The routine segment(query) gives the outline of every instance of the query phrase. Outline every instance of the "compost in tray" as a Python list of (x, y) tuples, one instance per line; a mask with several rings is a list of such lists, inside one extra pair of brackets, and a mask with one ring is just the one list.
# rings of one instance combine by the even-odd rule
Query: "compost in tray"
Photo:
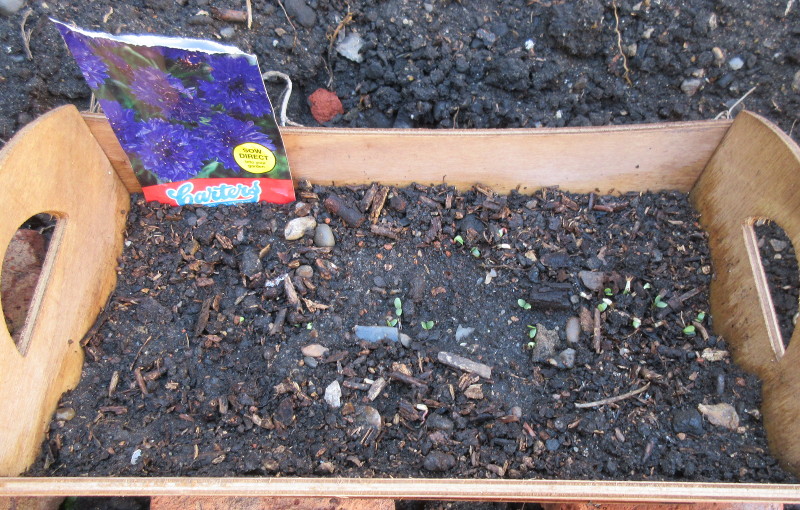
[[(86, 359), (80, 386), (63, 397), (40, 456), (29, 474), (63, 476), (303, 476), (523, 478), (795, 482), (769, 455), (759, 413), (759, 382), (733, 365), (724, 340), (714, 334), (706, 297), (712, 271), (706, 240), (684, 193), (631, 193), (619, 196), (575, 195), (547, 188), (531, 195), (500, 196), (481, 186), (462, 193), (444, 185), (395, 189), (378, 185), (332, 188), (303, 184), (293, 205), (250, 204), (226, 208), (166, 207), (134, 197), (116, 291), (83, 343)], [(370, 342), (362, 326), (387, 328), (389, 338)]]

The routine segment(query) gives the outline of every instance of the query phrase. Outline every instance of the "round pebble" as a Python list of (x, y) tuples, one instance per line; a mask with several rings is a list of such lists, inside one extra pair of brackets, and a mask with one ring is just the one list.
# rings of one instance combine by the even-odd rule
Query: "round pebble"
[(314, 242), (315, 246), (320, 247), (331, 247), (335, 246), (335, 240), (333, 232), (329, 225), (322, 223), (324, 224), (317, 224), (314, 237)]
[(229, 26), (230, 27), (225, 27), (220, 30), (220, 35), (225, 39), (229, 39), (233, 38), (235, 34), (235, 30), (234, 28)]
[(566, 337), (568, 343), (576, 343), (579, 341), (581, 328), (580, 321), (578, 317), (573, 316), (568, 319), (565, 327)]
[(307, 216), (305, 217), (301, 217), (290, 220), (285, 227), (284, 234), (286, 240), (296, 240), (302, 238), (306, 232), (316, 228), (316, 221), (313, 217)]
[(744, 62), (742, 58), (737, 56), (730, 59), (728, 63), (731, 69), (735, 71), (740, 69), (744, 66)]
[(314, 272), (312, 267), (308, 265), (301, 265), (295, 270), (295, 274), (299, 277), (309, 279), (313, 277)]

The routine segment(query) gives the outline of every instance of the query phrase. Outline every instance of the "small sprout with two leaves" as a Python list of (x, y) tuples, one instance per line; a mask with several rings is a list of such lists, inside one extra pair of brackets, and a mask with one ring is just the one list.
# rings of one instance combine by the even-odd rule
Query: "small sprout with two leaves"
[(530, 310), (532, 307), (530, 303), (529, 303), (525, 300), (521, 298), (519, 299), (518, 299), (517, 303), (522, 309), (526, 310)]
[(528, 329), (529, 327), (528, 335), (530, 339), (534, 339), (536, 337), (538, 330), (539, 329), (535, 326), (531, 325), (527, 325)]
[(605, 298), (597, 305), (597, 309), (601, 312), (604, 312), (609, 306), (613, 304), (613, 301), (607, 298)]
[(473, 247), (470, 251), (470, 252), (474, 257), (479, 258), (481, 254), (479, 249), (477, 247)]
[(531, 341), (526, 344), (526, 349), (528, 350), (532, 350), (535, 348), (536, 344), (536, 342), (535, 341)]
[(453, 242), (458, 244), (461, 246), (465, 245), (464, 244), (464, 240), (462, 236), (461, 235), (457, 235), (453, 238)]
[(420, 323), (421, 327), (425, 330), (429, 330), (433, 328), (435, 324), (435, 322), (431, 320), (427, 321), (423, 321)]
[(312, 330), (314, 326), (313, 323), (314, 322), (309, 322), (308, 324), (307, 322), (306, 329), (308, 330)]
[(402, 316), (403, 311), (402, 308), (402, 303), (401, 299), (398, 297), (394, 299), (394, 302), (395, 312), (398, 317)]
[(665, 308), (669, 306), (666, 302), (663, 301), (661, 295), (657, 295), (653, 303), (656, 308), (660, 308), (661, 309)]
[(638, 318), (633, 316), (631, 324), (635, 329), (639, 329), (641, 326), (641, 319)]
[(653, 287), (651, 285), (649, 282), (643, 285), (643, 289), (647, 290)]
[(387, 319), (387, 326), (392, 327), (396, 327), (399, 322), (400, 321), (396, 318), (392, 319)]
[(690, 325), (685, 326), (682, 331), (688, 336), (695, 336), (696, 332), (696, 329), (694, 325), (690, 324)]
[(696, 322), (701, 323), (703, 322), (706, 316), (706, 313), (702, 311), (699, 311), (695, 319)]
[(610, 288), (605, 288), (604, 290), (604, 294), (607, 296), (613, 296), (613, 290)]

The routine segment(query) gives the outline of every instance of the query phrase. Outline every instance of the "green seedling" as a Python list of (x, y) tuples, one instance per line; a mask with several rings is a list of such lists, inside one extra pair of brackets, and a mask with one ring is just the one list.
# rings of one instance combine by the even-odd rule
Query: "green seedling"
[(613, 290), (610, 288), (605, 288), (604, 290), (604, 294), (607, 296), (613, 296)]
[(532, 307), (530, 303), (523, 299), (521, 297), (517, 302), (520, 307), (525, 310), (530, 310)]
[(706, 316), (705, 312), (702, 312), (702, 311), (698, 313), (695, 320), (700, 323), (702, 323), (704, 320)]
[(663, 301), (661, 296), (659, 295), (655, 298), (654, 302), (654, 306), (661, 309), (665, 308), (669, 305), (667, 303)]
[(533, 350), (535, 347), (537, 342), (531, 341), (526, 344), (526, 348), (529, 350)]
[(435, 324), (435, 322), (431, 320), (427, 321), (424, 321), (420, 323), (421, 327), (425, 330), (429, 330), (433, 328)]
[(396, 314), (398, 317), (402, 316), (403, 311), (402, 308), (402, 302), (400, 298), (395, 298), (394, 303), (394, 305)]
[(464, 240), (462, 236), (460, 235), (456, 235), (453, 239), (454, 243), (456, 243), (463, 247), (464, 244)]
[(470, 252), (473, 256), (477, 258), (481, 255), (480, 251), (477, 247), (473, 247)]
[(650, 283), (646, 283), (643, 285), (643, 289), (647, 290), (653, 287), (651, 285)]
[(633, 278), (631, 277), (626, 277), (626, 284), (622, 294), (626, 295), (631, 293), (631, 283)]
[(683, 328), (683, 333), (687, 335), (688, 336), (693, 336), (696, 334), (696, 330), (695, 326), (690, 324)]
[(632, 327), (636, 328), (634, 329), (639, 329), (641, 326), (641, 319), (634, 317), (632, 320)]
[(311, 322), (307, 323), (306, 328), (308, 330), (312, 330), (313, 328), (313, 324), (314, 323)]
[(613, 301), (607, 298), (604, 298), (601, 303), (597, 304), (597, 308), (600, 312), (604, 312), (608, 307), (609, 306), (613, 304)]
[(392, 327), (393, 327), (397, 326), (398, 322), (399, 322), (397, 318), (393, 318), (395, 319), (387, 319), (387, 326)]
[(538, 330), (537, 326), (527, 325), (528, 329), (529, 327), (528, 335), (530, 339), (534, 339), (537, 334)]

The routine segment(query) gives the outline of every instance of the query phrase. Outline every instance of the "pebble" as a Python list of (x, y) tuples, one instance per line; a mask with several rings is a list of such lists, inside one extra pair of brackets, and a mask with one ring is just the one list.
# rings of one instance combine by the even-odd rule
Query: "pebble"
[(729, 62), (728, 63), (729, 67), (734, 71), (739, 70), (744, 66), (744, 62), (742, 58), (738, 56), (731, 58)]
[(682, 91), (688, 96), (692, 96), (700, 89), (703, 84), (703, 80), (698, 78), (693, 78), (691, 79), (686, 79), (681, 83), (680, 87)]
[(0, 13), (6, 16), (10, 16), (14, 14), (20, 10), (25, 3), (25, 0), (0, 0)]
[(295, 274), (299, 277), (309, 279), (313, 277), (314, 272), (312, 267), (308, 265), (301, 265), (295, 270)]
[(247, 277), (251, 277), (261, 271), (263, 267), (257, 250), (251, 249), (243, 251), (239, 264), (240, 271)]
[(66, 407), (64, 408), (60, 408), (56, 410), (55, 415), (55, 420), (60, 421), (70, 421), (75, 417), (76, 413), (74, 409), (70, 407)]
[(797, 92), (800, 92), (800, 71), (798, 71), (794, 74), (792, 84), (792, 89)]
[(425, 470), (435, 472), (441, 472), (448, 471), (456, 466), (456, 460), (454, 456), (450, 454), (438, 451), (430, 451), (423, 461), (423, 466)]
[(330, 226), (326, 224), (322, 223), (316, 226), (314, 238), (314, 242), (315, 246), (320, 247), (335, 247), (335, 240), (333, 232)]
[(725, 62), (725, 58), (724, 53), (722, 49), (718, 47), (714, 47), (712, 50), (714, 57), (715, 65), (720, 66)]
[(229, 27), (223, 27), (220, 31), (220, 35), (225, 39), (230, 39), (234, 37), (235, 35), (235, 28), (233, 27), (227, 26)]
[(341, 397), (342, 395), (341, 388), (338, 381), (334, 381), (327, 386), (324, 395), (324, 399), (328, 405), (333, 408), (337, 408), (341, 407)]
[(567, 348), (560, 353), (558, 360), (565, 368), (570, 369), (574, 367), (575, 363), (576, 351), (571, 348)]
[(296, 240), (302, 238), (306, 232), (310, 231), (316, 227), (316, 220), (312, 217), (307, 216), (290, 220), (285, 227), (284, 234), (286, 240)]
[(337, 116), (345, 113), (341, 101), (335, 93), (322, 88), (319, 88), (308, 97), (308, 101), (312, 115), (318, 123), (323, 124), (329, 122)]
[(363, 40), (356, 32), (351, 32), (343, 39), (337, 43), (336, 50), (340, 55), (354, 62), (359, 63), (363, 62), (363, 56), (359, 53), (364, 44)]
[(433, 414), (428, 417), (426, 422), (428, 427), (432, 429), (450, 431), (454, 429), (454, 425), (453, 421), (446, 417), (440, 414)]
[(474, 332), (474, 328), (470, 327), (464, 327), (460, 325), (456, 329), (455, 338), (457, 342), (459, 342), (465, 339)]
[(673, 430), (677, 433), (687, 433), (698, 436), (702, 436), (704, 433), (702, 416), (696, 409), (686, 408), (676, 409), (672, 414), (672, 420)]
[(303, 360), (305, 364), (311, 368), (315, 368), (318, 366), (319, 362), (314, 358), (309, 356), (305, 356)]
[(476, 32), (476, 36), (483, 41), (486, 46), (490, 46), (494, 44), (497, 40), (497, 36), (493, 33), (489, 31), (482, 28), (479, 28)]
[(284, 6), (289, 16), (295, 19), (298, 23), (307, 28), (311, 28), (315, 25), (317, 17), (315, 11), (308, 6), (304, 0), (285, 0)]
[(788, 245), (789, 244), (785, 241), (777, 239), (770, 239), (769, 242), (771, 246), (774, 251), (779, 252), (783, 251)]
[(398, 328), (386, 326), (364, 326), (356, 325), (354, 331), (357, 338), (371, 342), (375, 342), (386, 339), (396, 342), (400, 342), (403, 346), (408, 348), (411, 344), (411, 336), (399, 332)]
[(522, 410), (520, 406), (515, 406), (511, 408), (510, 413), (513, 416), (520, 418), (522, 417)]
[(537, 333), (535, 339), (535, 345), (531, 352), (532, 360), (538, 362), (544, 362), (553, 357), (556, 352), (556, 346), (559, 340), (558, 332), (555, 330), (548, 330), (541, 324), (537, 324)]
[(565, 329), (567, 342), (573, 344), (578, 342), (580, 337), (581, 326), (579, 317), (573, 316), (568, 319), (566, 323)]
[(312, 344), (305, 346), (301, 349), (302, 355), (314, 358), (318, 358), (324, 356), (329, 350), (329, 349), (319, 344)]
[(594, 291), (598, 291), (603, 288), (604, 280), (604, 275), (602, 272), (590, 271), (579, 271), (579, 277), (585, 286), (590, 290)]
[(370, 406), (359, 406), (356, 410), (353, 419), (353, 424), (356, 426), (367, 426), (375, 429), (380, 430), (382, 426), (382, 419), (380, 414), (377, 410)]
[(559, 448), (560, 444), (560, 443), (557, 439), (553, 438), (552, 438), (547, 440), (545, 444), (547, 449), (550, 451), (555, 451)]
[(720, 426), (735, 431), (739, 428), (740, 419), (735, 409), (732, 405), (725, 403), (710, 405), (699, 404), (698, 409), (707, 420), (714, 425)]
[(137, 465), (140, 460), (142, 456), (142, 452), (139, 448), (132, 453), (131, 459), (130, 461), (131, 465)]
[(524, 47), (526, 51), (530, 51), (534, 49), (535, 45), (535, 42), (531, 39), (527, 39), (524, 44)]

